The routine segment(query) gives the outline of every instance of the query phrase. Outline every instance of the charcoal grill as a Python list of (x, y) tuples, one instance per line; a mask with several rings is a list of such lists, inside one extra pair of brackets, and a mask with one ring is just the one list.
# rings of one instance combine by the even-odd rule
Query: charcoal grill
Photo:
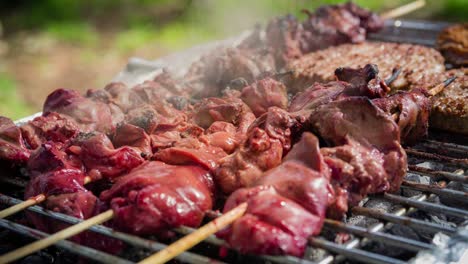
[[(348, 262), (381, 263), (403, 263), (415, 257), (419, 251), (436, 249), (431, 241), (437, 234), (454, 235), (460, 227), (465, 227), (468, 223), (468, 177), (466, 173), (468, 166), (468, 137), (435, 131), (430, 131), (429, 138), (406, 150), (408, 154), (409, 170), (399, 192), (394, 194), (371, 195), (352, 209), (347, 220), (343, 222), (327, 219), (320, 236), (309, 238), (309, 246), (303, 259), (290, 256), (242, 255), (227, 249), (225, 242), (213, 236), (209, 237), (201, 244), (177, 257), (178, 261), (185, 263), (318, 263), (322, 264)], [(168, 246), (149, 237), (145, 238), (116, 231), (102, 225), (90, 227), (90, 231), (122, 241), (129, 246), (120, 255), (116, 256), (69, 241), (61, 241), (55, 244), (54, 250), (83, 257), (88, 261), (99, 263), (133, 263), (156, 251)], [(387, 22), (383, 31), (370, 37), (373, 40), (414, 43), (432, 46), (439, 31), (449, 24), (397, 20)], [(172, 62), (176, 59), (187, 61), (186, 54), (201, 53), (214, 45), (210, 44), (154, 62), (134, 59), (117, 78), (125, 81), (149, 78), (168, 62)], [(23, 201), (17, 198), (22, 196), (21, 190), (27, 183), (22, 179), (14, 176), (2, 178), (0, 205), (4, 207), (11, 206)], [(39, 239), (49, 235), (25, 225), (20, 214), (4, 219), (0, 219), (0, 227), (13, 233), (34, 239)], [(70, 224), (80, 223), (80, 219), (43, 209), (39, 206), (33, 206), (26, 209), (48, 218)], [(186, 226), (172, 230), (179, 236), (191, 233), (195, 230)], [(218, 216), (218, 212), (208, 212), (208, 220)], [(223, 42), (232, 43), (236, 38)], [(342, 242), (338, 243), (337, 238), (342, 238)], [(21, 121), (33, 118), (29, 117)]]

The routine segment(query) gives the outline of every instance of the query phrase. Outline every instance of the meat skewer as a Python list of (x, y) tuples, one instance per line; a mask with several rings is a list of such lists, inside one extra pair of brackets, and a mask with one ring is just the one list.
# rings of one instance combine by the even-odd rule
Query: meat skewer
[(111, 220), (114, 214), (112, 210), (109, 210), (102, 213), (84, 221), (78, 224), (71, 226), (43, 239), (37, 241), (27, 245), (8, 253), (4, 255), (0, 256), (0, 263), (9, 263), (52, 245), (61, 240), (63, 240), (80, 233), (86, 230), (95, 225)]
[(221, 230), (243, 215), (247, 208), (247, 203), (242, 203), (233, 209), (196, 230), (196, 231), (178, 240), (162, 250), (147, 258), (138, 263), (145, 264), (154, 264), (165, 263), (173, 258), (178, 255), (191, 248), (197, 244), (201, 242), (209, 236)]
[(425, 6), (426, 3), (425, 0), (416, 0), (418, 1), (411, 2), (409, 3), (394, 9), (388, 11), (381, 14), (381, 17), (385, 19), (389, 19), (399, 17), (414, 11), (421, 8)]
[[(17, 213), (31, 206), (33, 206), (41, 203), (47, 199), (47, 197), (43, 194), (39, 194), (24, 201), (15, 205), (0, 211), (0, 218), (5, 218), (9, 216)], [(92, 180), (88, 175), (84, 180), (84, 184), (90, 183)]]

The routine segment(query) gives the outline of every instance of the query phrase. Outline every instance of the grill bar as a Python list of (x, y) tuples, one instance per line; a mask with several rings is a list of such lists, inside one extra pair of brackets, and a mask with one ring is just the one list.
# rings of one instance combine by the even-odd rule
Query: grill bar
[(343, 245), (336, 244), (332, 242), (320, 238), (310, 237), (309, 240), (309, 245), (322, 248), (329, 251), (360, 261), (368, 263), (383, 264), (400, 264), (407, 263), (400, 260), (392, 258), (382, 255), (358, 249), (352, 248), (348, 248)]
[(456, 232), (456, 228), (449, 227), (420, 220), (404, 216), (399, 216), (394, 214), (388, 213), (373, 209), (358, 206), (351, 209), (353, 213), (368, 216), (373, 218), (380, 219), (394, 223), (411, 227), (420, 230), (433, 233), (442, 232), (449, 234), (452, 234)]
[(443, 162), (459, 166), (467, 167), (468, 165), (468, 159), (459, 159), (450, 157), (443, 155), (436, 154), (419, 151), (411, 148), (405, 148), (406, 154), (410, 155), (428, 160), (434, 160)]
[[(127, 264), (134, 263), (127, 260), (105, 253), (101, 251), (74, 243), (66, 240), (63, 240), (58, 242), (54, 245), (64, 249), (92, 260), (110, 264)], [(28, 227), (5, 219), (0, 219), (0, 227), (13, 231), (22, 235), (30, 237), (36, 239), (41, 239), (48, 236), (49, 234)]]
[[(168, 245), (154, 241), (146, 239), (136, 236), (116, 231), (101, 225), (96, 225), (88, 229), (88, 230), (113, 238), (118, 239), (129, 244), (152, 250), (159, 251), (166, 247)], [(28, 208), (28, 210), (71, 224), (77, 224), (83, 220), (73, 217), (67, 215), (46, 210), (38, 206), (33, 206)], [(177, 257), (177, 259), (184, 262), (197, 264), (200, 263), (204, 263), (223, 264), (224, 262), (219, 261), (206, 257), (202, 256), (189, 252), (185, 252)], [(17, 204), (21, 202), (21, 200), (10, 197), (0, 194), (0, 202), (5, 204), (12, 205)]]
[(425, 211), (439, 213), (459, 217), (464, 219), (468, 219), (468, 211), (456, 208), (443, 205), (426, 202), (401, 196), (385, 193), (384, 196), (387, 200), (407, 206), (409, 206)]
[[(292, 256), (274, 256), (264, 255), (260, 255), (258, 256), (254, 256), (256, 257), (276, 263), (281, 263), (300, 264), (298, 263), (305, 264), (312, 264), (314, 263), (304, 259), (300, 259)], [(220, 246), (227, 246), (227, 244), (222, 240), (217, 238), (213, 235), (211, 236), (210, 236), (206, 239), (203, 241), (213, 245)], [(195, 231), (195, 229), (189, 227), (183, 226), (178, 228), (172, 229), (182, 235), (187, 235)]]
[(443, 142), (428, 139), (423, 141), (418, 145), (423, 146), (425, 146), (433, 148), (442, 149), (446, 152), (450, 152), (455, 154), (459, 154), (463, 156), (467, 156), (468, 152), (468, 146), (451, 143)]
[(403, 181), (401, 188), (405, 188), (410, 189), (427, 192), (433, 193), (444, 197), (448, 197), (464, 203), (468, 203), (468, 193), (466, 192), (456, 190), (447, 188), (440, 187), (435, 185), (428, 185), (414, 182), (410, 181)]
[(437, 178), (441, 177), (451, 181), (455, 181), (464, 183), (468, 183), (468, 176), (464, 175), (460, 175), (455, 173), (442, 171), (438, 171), (430, 169), (415, 165), (408, 165), (409, 171), (410, 172), (423, 175)]
[(378, 232), (373, 232), (362, 227), (346, 224), (339, 221), (327, 219), (325, 221), (325, 228), (332, 230), (339, 230), (343, 231), (371, 239), (374, 241), (377, 241), (394, 246), (403, 248), (415, 251), (424, 250), (434, 249), (434, 246), (414, 240), (402, 237), (384, 233)]

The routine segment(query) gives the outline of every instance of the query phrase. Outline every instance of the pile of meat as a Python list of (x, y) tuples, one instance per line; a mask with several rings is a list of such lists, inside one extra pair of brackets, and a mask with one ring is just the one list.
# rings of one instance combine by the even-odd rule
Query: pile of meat
[[(243, 202), (248, 202), (247, 213), (218, 235), (242, 253), (303, 255), (309, 236), (319, 234), (325, 216), (341, 219), (349, 209), (369, 194), (398, 190), (406, 170), (407, 160), (401, 144), (411, 144), (427, 135), (429, 112), (432, 105), (428, 93), (422, 88), (390, 94), (390, 85), (397, 75), (385, 81), (380, 78), (377, 66), (370, 64), (354, 68), (338, 67), (331, 72), (335, 80), (313, 84), (301, 89), (280, 81), (289, 74), (275, 72), (290, 59), (330, 45), (363, 41), (366, 33), (381, 27), (381, 20), (373, 14), (350, 3), (321, 8), (301, 24), (291, 17), (273, 20), (267, 28), (265, 36), (255, 32), (237, 47), (210, 54), (194, 64), (183, 80), (175, 79), (165, 72), (153, 79), (131, 88), (121, 83), (111, 83), (103, 89), (88, 91), (84, 96), (72, 90), (59, 89), (50, 94), (45, 101), (42, 115), (24, 124), (16, 125), (7, 118), (0, 118), (0, 160), (9, 167), (20, 168), (30, 179), (24, 198), (33, 198), (40, 194), (46, 194), (45, 208), (84, 219), (111, 208), (116, 215), (109, 225), (120, 230), (140, 235), (169, 236), (171, 228), (183, 225), (193, 227), (199, 226), (208, 210), (219, 209), (215, 204), (224, 204), (224, 212)], [(84, 232), (73, 239), (106, 249), (115, 249), (115, 242)], [(35, 226), (48, 232), (55, 232), (65, 226), (31, 214), (29, 218)]]

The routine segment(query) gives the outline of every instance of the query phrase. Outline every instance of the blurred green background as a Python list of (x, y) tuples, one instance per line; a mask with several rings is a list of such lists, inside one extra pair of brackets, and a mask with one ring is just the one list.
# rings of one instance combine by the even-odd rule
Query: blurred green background
[[(14, 1), (0, 1), (0, 114), (16, 119), (40, 111), (43, 102), (48, 93), (59, 87), (76, 89), (82, 91), (91, 88), (100, 88), (122, 69), (130, 56), (137, 56), (149, 59), (154, 59), (172, 52), (215, 39), (221, 39), (252, 27), (256, 23), (264, 23), (271, 17), (288, 13), (302, 16), (300, 10), (307, 8), (312, 9), (327, 3), (337, 3), (342, 1), (286, 0), (136, 0), (45, 0), (41, 1), (18, 0)], [(468, 0), (428, 0), (425, 8), (406, 16), (410, 18), (452, 21), (468, 21)], [(383, 1), (357, 0), (358, 4), (379, 12), (410, 2), (406, 0)]]

